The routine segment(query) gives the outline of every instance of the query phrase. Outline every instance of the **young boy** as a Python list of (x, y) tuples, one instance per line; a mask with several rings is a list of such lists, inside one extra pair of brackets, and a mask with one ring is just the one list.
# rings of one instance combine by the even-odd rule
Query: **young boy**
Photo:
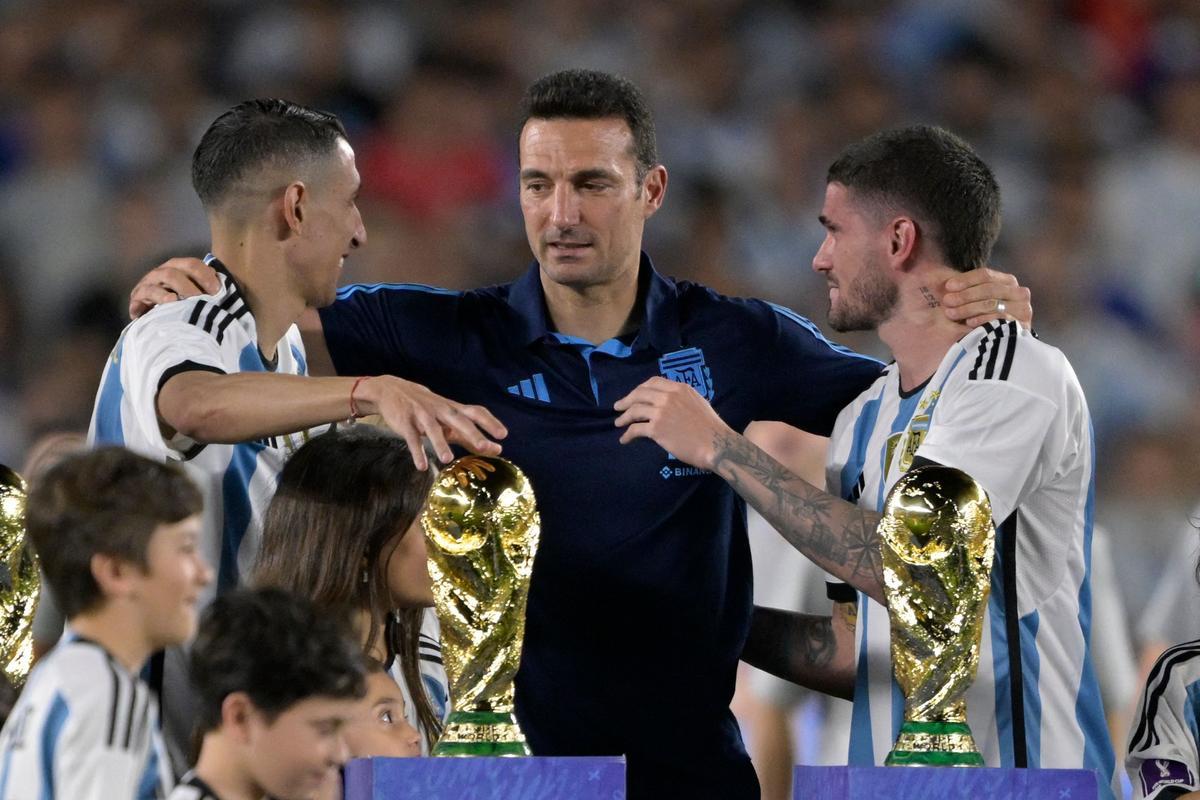
[(364, 655), (363, 661), (366, 672), (366, 695), (360, 704), (358, 717), (347, 727), (346, 738), (351, 758), (388, 757), (421, 757), (422, 733), (406, 718), (406, 702), (403, 690), (378, 660)]
[(198, 731), (202, 736), (199, 760), (171, 795), (173, 800), (309, 800), (326, 792), (337, 779), (338, 768), (348, 759), (345, 726), (360, 712), (359, 699), (365, 695), (365, 674), (358, 643), (347, 635), (352, 628), (342, 620), (318, 612), (308, 600), (278, 589), (235, 590), (220, 597), (205, 611), (191, 655), (191, 678), (197, 693)]
[(200, 494), (180, 470), (116, 447), (71, 456), (48, 472), (30, 493), (26, 514), (28, 534), (40, 558), (46, 579), (69, 623), (62, 639), (35, 667), (0, 736), (0, 799), (118, 800), (165, 797), (173, 781), (160, 736), (156, 700), (138, 674), (152, 652), (186, 641), (195, 631), (197, 597), (213, 576), (197, 549), (202, 501)]

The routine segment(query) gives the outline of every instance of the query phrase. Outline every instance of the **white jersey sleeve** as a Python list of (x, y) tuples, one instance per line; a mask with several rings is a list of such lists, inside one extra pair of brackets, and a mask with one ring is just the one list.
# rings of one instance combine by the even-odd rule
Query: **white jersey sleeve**
[(178, 434), (169, 441), (164, 441), (158, 428), (157, 395), (163, 384), (171, 377), (179, 372), (198, 369), (225, 374), (222, 346), (215, 337), (202, 326), (188, 322), (192, 316), (203, 316), (209, 305), (198, 299), (159, 307), (127, 328), (115, 352), (115, 357), (119, 358), (120, 377), (134, 413), (128, 419), (141, 428), (139, 440), (160, 444), (163, 455), (184, 452), (196, 443)]
[(1150, 673), (1135, 716), (1125, 763), (1137, 800), (1172, 797), (1200, 788), (1197, 776), (1200, 766), (1197, 739), (1197, 704), (1200, 700), (1200, 640), (1171, 647), (1159, 658)]
[(983, 486), (991, 502), (994, 520), (998, 523), (1010, 515), (1030, 489), (1038, 485), (1036, 469), (1040, 464), (1057, 462), (1057, 457), (1043, 457), (1043, 448), (1054, 448), (1059, 444), (1046, 438), (1058, 412), (1056, 404), (1047, 397), (1009, 381), (969, 379), (967, 370), (952, 377), (954, 397), (937, 405), (934, 424), (918, 449), (917, 456), (966, 472)]

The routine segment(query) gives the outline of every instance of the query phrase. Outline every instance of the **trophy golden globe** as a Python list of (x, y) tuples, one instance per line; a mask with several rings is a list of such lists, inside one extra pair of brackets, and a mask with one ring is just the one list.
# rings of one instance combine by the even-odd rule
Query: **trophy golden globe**
[(25, 538), (25, 519), (26, 485), (20, 475), (6, 466), (0, 465), (0, 667), (14, 687), (22, 685), (32, 665), (32, 622), (39, 595), (40, 578), (37, 558)]
[(885, 765), (920, 766), (984, 766), (968, 726), (964, 696), (976, 677), (983, 621), (988, 598), (995, 537), (989, 501), (981, 486), (961, 470), (931, 464), (907, 472), (890, 491), (878, 529), (881, 541), (884, 587), (891, 623), (891, 659), (895, 676), (905, 697), (904, 723)]
[(443, 653), (450, 686), (452, 710), (432, 756), (523, 756), (531, 753), (514, 716), (514, 679), (519, 665), (525, 625), (525, 611), (534, 557), (540, 534), (540, 521), (532, 488), (524, 473), (509, 461), (496, 457), (466, 456), (453, 462), (438, 473), (422, 517), (428, 543), (428, 562), (442, 634)]

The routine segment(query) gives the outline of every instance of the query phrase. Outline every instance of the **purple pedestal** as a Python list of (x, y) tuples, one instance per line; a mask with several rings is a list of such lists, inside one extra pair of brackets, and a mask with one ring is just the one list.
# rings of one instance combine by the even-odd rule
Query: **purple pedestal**
[(623, 757), (575, 758), (526, 757), (522, 758), (422, 758), (400, 759), (382, 758), (353, 760), (345, 768), (345, 800), (524, 800), (624, 800), (626, 765)]
[(848, 767), (821, 767), (799, 766), (795, 768), (793, 797), (797, 800), (929, 800), (936, 798), (952, 798), (962, 800), (1098, 800), (1098, 783), (1094, 772), (1082, 770), (1045, 770), (978, 768)]

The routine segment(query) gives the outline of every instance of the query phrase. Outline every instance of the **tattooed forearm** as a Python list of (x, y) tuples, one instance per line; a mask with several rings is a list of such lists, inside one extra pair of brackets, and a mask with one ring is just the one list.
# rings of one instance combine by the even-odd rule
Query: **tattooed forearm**
[(876, 528), (880, 515), (842, 500), (807, 483), (741, 435), (727, 431), (717, 434), (714, 440), (714, 471), (722, 477), (799, 551), (834, 575), (882, 602), (882, 570), (879, 539)]
[(853, 649), (852, 636), (839, 636), (838, 622), (827, 616), (817, 616), (761, 607), (755, 607), (750, 632), (741, 659), (773, 675), (824, 692), (850, 700), (853, 690)]

